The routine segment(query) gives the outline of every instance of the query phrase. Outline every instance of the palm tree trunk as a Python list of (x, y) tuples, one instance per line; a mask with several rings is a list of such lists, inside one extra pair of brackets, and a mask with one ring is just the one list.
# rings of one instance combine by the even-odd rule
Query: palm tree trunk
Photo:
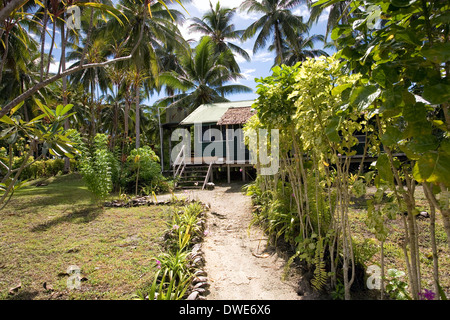
[(94, 137), (96, 133), (96, 127), (95, 123), (96, 119), (95, 100), (94, 96), (95, 92), (95, 81), (92, 81), (91, 84), (91, 127), (92, 137)]
[(136, 93), (135, 102), (135, 108), (136, 106), (135, 115), (135, 123), (136, 141), (136, 148), (137, 150), (140, 146), (140, 103), (139, 90), (139, 86), (136, 85), (136, 90), (135, 95)]
[(43, 24), (41, 36), (41, 47), (40, 66), (40, 81), (44, 80), (43, 79), (44, 67), (44, 63), (45, 51), (44, 53), (46, 34), (47, 29), (46, 31), (48, 20), (48, 19), (47, 1), (44, 1), (44, 11)]
[(276, 57), (276, 63), (280, 66), (283, 60), (282, 47), (281, 31), (280, 33), (279, 24), (277, 20), (275, 23), (274, 30), (275, 28), (275, 39)]
[(125, 139), (128, 138), (129, 128), (129, 111), (130, 107), (128, 99), (125, 99), (125, 103), (124, 120), (124, 137)]
[(2, 57), (2, 60), (0, 66), (0, 83), (2, 82), (2, 78), (3, 70), (5, 63), (5, 62), (7, 58), (9, 47), (9, 39), (8, 41), (9, 35), (9, 31), (6, 31), (5, 34), (5, 46), (4, 53)]
[(8, 2), (4, 2), (4, 6), (0, 11), (0, 22), (6, 19), (13, 11), (17, 9), (21, 6), (26, 2), (29, 0), (12, 0)]
[[(66, 43), (65, 24), (61, 24), (61, 59), (60, 57), (61, 72), (64, 72), (66, 69), (66, 62), (65, 55)], [(67, 94), (67, 78), (65, 75), (62, 79), (62, 88), (63, 104), (65, 107), (68, 103)], [(67, 175), (70, 171), (70, 160), (68, 157), (64, 157), (64, 166), (63, 173)], [(67, 130), (69, 129), (69, 121), (67, 118), (64, 123), (64, 129)]]
[(114, 106), (114, 110), (113, 125), (111, 138), (111, 142), (110, 147), (111, 151), (114, 151), (116, 138), (117, 134), (118, 124), (118, 105), (117, 101), (115, 101)]
[(52, 39), (50, 49), (48, 55), (48, 60), (47, 64), (46, 75), (45, 77), (47, 78), (49, 73), (50, 66), (52, 54), (53, 49), (55, 40), (56, 28), (56, 16), (53, 22)]

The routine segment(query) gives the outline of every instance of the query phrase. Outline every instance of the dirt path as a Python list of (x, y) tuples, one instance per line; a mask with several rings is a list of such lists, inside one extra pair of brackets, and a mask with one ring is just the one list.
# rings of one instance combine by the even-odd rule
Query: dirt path
[(281, 281), (285, 260), (272, 250), (266, 250), (267, 238), (259, 227), (253, 226), (248, 229), (252, 218), (251, 209), (251, 199), (243, 194), (241, 190), (242, 184), (236, 183), (231, 185), (217, 186), (213, 191), (197, 190), (186, 193), (191, 198), (197, 199), (211, 206), (211, 210), (208, 214), (208, 233), (202, 248), (205, 254), (206, 265), (204, 270), (207, 272), (210, 285), (208, 299), (213, 300), (287, 300), (300, 299), (296, 292), (296, 277), (292, 276), (285, 281)]

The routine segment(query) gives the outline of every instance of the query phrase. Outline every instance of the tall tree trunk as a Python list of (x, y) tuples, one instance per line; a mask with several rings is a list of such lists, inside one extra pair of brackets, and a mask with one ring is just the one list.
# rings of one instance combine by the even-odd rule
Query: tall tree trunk
[(118, 105), (117, 101), (115, 101), (114, 106), (114, 110), (113, 125), (111, 138), (111, 142), (110, 147), (111, 151), (114, 151), (117, 133), (118, 127)]
[[(61, 72), (64, 72), (66, 69), (66, 58), (65, 58), (66, 40), (65, 25), (63, 22), (61, 25), (61, 56), (60, 58)], [(62, 88), (63, 104), (65, 107), (68, 103), (67, 90), (67, 77), (65, 76), (63, 77), (62, 78)], [(64, 166), (63, 173), (67, 175), (70, 171), (70, 160), (67, 156), (64, 159)], [(64, 123), (64, 129), (67, 130), (69, 129), (69, 121), (67, 118)]]
[(136, 148), (137, 150), (140, 146), (140, 103), (139, 86), (136, 86), (135, 106), (136, 108), (135, 113), (136, 111), (135, 118), (135, 123), (136, 141)]
[(439, 294), (439, 277), (438, 254), (435, 233), (435, 226), (436, 208), (430, 197), (429, 193), (429, 189), (424, 187), (423, 189), (426, 197), (429, 203), (430, 209), (430, 226), (429, 226), (431, 241), (432, 252), (433, 262), (433, 277), (434, 291)]
[(51, 44), (48, 55), (48, 59), (46, 73), (45, 77), (47, 78), (48, 76), (51, 62), (51, 58), (54, 45), (55, 41), (56, 27), (56, 18), (57, 20), (56, 16), (53, 21), (52, 39)]
[(5, 32), (4, 53), (2, 57), (2, 60), (0, 64), (0, 84), (2, 81), (3, 70), (4, 68), (5, 62), (7, 59), (7, 57), (9, 49), (9, 39), (8, 41), (9, 35), (9, 31), (7, 31)]
[(8, 2), (4, 1), (4, 5), (3, 7), (0, 11), (0, 22), (1, 22), (7, 18), (13, 11), (17, 9), (21, 6), (26, 2), (29, 0), (12, 0)]
[(276, 52), (276, 64), (280, 66), (283, 60), (282, 45), (282, 43), (281, 34), (278, 21), (276, 21), (275, 24), (274, 28), (275, 30), (275, 36), (274, 36)]
[(128, 138), (129, 130), (129, 118), (130, 102), (128, 98), (126, 98), (125, 101), (124, 121), (124, 141)]
[(95, 121), (96, 123), (96, 115), (95, 96), (94, 98), (95, 90), (95, 80), (93, 81), (91, 81), (91, 128), (92, 136), (93, 138), (96, 134), (96, 126)]
[(40, 66), (40, 81), (43, 81), (44, 68), (45, 50), (46, 31), (48, 20), (48, 18), (47, 1), (44, 1), (44, 6), (43, 10), (44, 10), (43, 24), (41, 36), (41, 47)]

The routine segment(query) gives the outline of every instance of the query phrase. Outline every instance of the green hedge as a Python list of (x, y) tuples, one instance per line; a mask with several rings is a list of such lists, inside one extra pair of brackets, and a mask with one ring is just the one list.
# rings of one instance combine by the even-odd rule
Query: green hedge
[[(23, 170), (21, 176), (21, 180), (30, 179), (37, 179), (42, 177), (46, 177), (55, 176), (63, 172), (64, 168), (64, 159), (60, 158), (51, 159), (34, 161), (34, 157), (30, 157), (27, 162), (32, 164), (30, 165)], [(13, 157), (13, 169), (19, 168), (23, 161), (23, 157)], [(76, 172), (78, 169), (78, 163), (75, 159), (70, 159), (70, 172)]]

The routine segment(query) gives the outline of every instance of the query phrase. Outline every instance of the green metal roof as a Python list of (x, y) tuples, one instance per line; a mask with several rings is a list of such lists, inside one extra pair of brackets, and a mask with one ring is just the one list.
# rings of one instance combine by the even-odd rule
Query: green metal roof
[(255, 100), (248, 100), (246, 101), (235, 101), (219, 103), (208, 104), (204, 104), (200, 106), (196, 109), (188, 116), (179, 123), (182, 125), (192, 125), (196, 123), (217, 123), (229, 108), (251, 107)]

